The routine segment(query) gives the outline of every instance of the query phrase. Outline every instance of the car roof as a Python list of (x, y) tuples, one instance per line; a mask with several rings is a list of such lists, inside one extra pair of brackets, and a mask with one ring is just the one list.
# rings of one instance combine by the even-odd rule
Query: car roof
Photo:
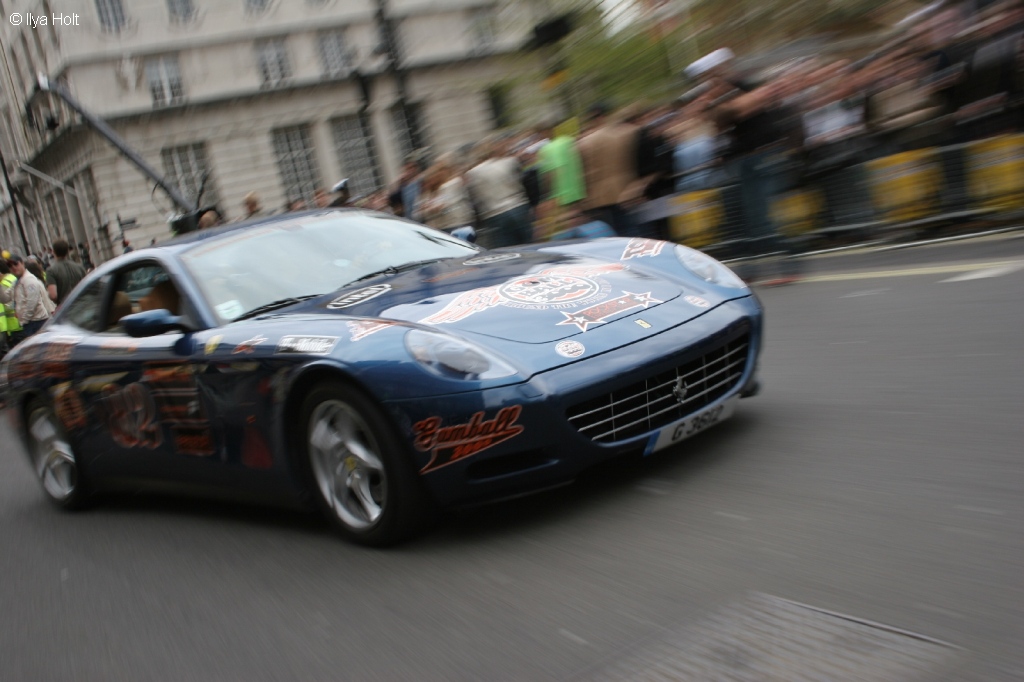
[(174, 238), (166, 242), (158, 244), (157, 248), (171, 249), (177, 252), (185, 251), (196, 244), (257, 226), (280, 224), (311, 216), (321, 216), (333, 214), (341, 215), (357, 213), (375, 215), (382, 217), (397, 218), (388, 214), (356, 208), (343, 208), (339, 207), (316, 209), (298, 212), (291, 212), (267, 217), (263, 217), (191, 232)]

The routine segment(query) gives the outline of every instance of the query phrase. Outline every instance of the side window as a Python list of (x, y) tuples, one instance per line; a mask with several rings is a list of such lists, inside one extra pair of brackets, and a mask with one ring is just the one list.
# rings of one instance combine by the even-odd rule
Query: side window
[(96, 333), (102, 331), (104, 327), (101, 323), (102, 294), (104, 286), (104, 280), (97, 280), (84, 289), (73, 301), (65, 304), (60, 320), (63, 323), (71, 324), (89, 332)]
[(174, 315), (182, 314), (183, 302), (177, 289), (167, 272), (159, 265), (145, 264), (124, 270), (117, 274), (108, 311), (105, 330), (109, 332), (121, 332), (120, 319), (128, 315), (148, 310), (167, 309)]

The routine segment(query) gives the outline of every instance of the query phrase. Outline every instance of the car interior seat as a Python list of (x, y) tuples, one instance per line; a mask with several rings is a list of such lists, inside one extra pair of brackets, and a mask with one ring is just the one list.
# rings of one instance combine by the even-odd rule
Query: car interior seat
[(139, 301), (140, 311), (144, 311), (164, 309), (168, 310), (173, 315), (180, 315), (180, 296), (174, 284), (169, 280), (163, 280), (152, 288), (149, 293), (142, 297)]
[(122, 318), (133, 313), (130, 297), (124, 291), (117, 291), (114, 296), (109, 309), (107, 321), (108, 328), (116, 326)]

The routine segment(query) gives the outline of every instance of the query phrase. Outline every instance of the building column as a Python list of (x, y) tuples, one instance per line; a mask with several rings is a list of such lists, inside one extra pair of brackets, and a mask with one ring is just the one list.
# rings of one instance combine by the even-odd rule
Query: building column
[(335, 184), (342, 179), (342, 173), (335, 149), (329, 122), (325, 120), (315, 120), (310, 123), (312, 141), (315, 151), (315, 157), (318, 163), (323, 189), (328, 190)]

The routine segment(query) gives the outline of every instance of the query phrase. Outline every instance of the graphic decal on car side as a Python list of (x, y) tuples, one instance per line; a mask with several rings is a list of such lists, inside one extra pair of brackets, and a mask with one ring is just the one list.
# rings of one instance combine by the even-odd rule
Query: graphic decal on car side
[(86, 428), (88, 422), (85, 405), (78, 391), (74, 389), (71, 382), (64, 382), (53, 387), (54, 411), (68, 432)]
[(104, 386), (98, 399), (95, 404), (100, 421), (105, 424), (115, 443), (125, 448), (142, 447), (154, 449), (163, 444), (163, 437), (157, 417), (157, 409), (152, 395), (149, 389), (141, 383), (135, 382), (123, 387), (113, 384)]
[(8, 369), (8, 382), (14, 385), (36, 378), (41, 374), (42, 360), (46, 350), (46, 343), (36, 343), (32, 344), (28, 341), (23, 341), (9, 353), (15, 356), (11, 359)]
[(355, 342), (365, 338), (370, 335), (389, 327), (394, 326), (391, 322), (375, 320), (356, 320), (352, 321), (348, 321), (347, 324), (350, 334), (350, 341)]
[(590, 304), (606, 297), (612, 288), (598, 275), (625, 269), (622, 264), (596, 263), (554, 267), (536, 274), (519, 276), (499, 285), (467, 291), (457, 296), (441, 310), (421, 320), (425, 324), (441, 324), (457, 322), (477, 313), (499, 305), (512, 308), (536, 310), (561, 309), (571, 309)]
[(153, 400), (157, 408), (160, 422), (170, 428), (174, 441), (174, 447), (179, 454), (197, 456), (210, 456), (215, 450), (209, 420), (200, 397), (198, 385), (194, 375), (194, 369), (190, 364), (154, 362), (144, 365), (142, 380), (151, 391)]
[(611, 317), (627, 310), (635, 308), (646, 308), (650, 305), (663, 302), (652, 297), (650, 292), (640, 294), (628, 292), (624, 292), (623, 296), (601, 302), (584, 310), (573, 313), (562, 313), (566, 317), (557, 325), (576, 325), (581, 331), (586, 332), (589, 326), (604, 323)]
[(242, 462), (244, 466), (253, 469), (265, 470), (273, 467), (273, 458), (271, 450), (266, 440), (258, 428), (250, 424), (244, 427), (244, 432), (242, 448)]
[(619, 260), (629, 260), (634, 258), (651, 257), (659, 255), (662, 251), (666, 243), (665, 241), (637, 238), (632, 238), (627, 244)]
[(209, 338), (205, 344), (204, 351), (205, 355), (211, 355), (215, 353), (223, 340), (223, 335), (218, 334)]
[(238, 354), (251, 354), (255, 352), (255, 347), (266, 342), (269, 339), (261, 334), (258, 334), (252, 338), (242, 342), (237, 345), (232, 352), (233, 355)]
[(476, 413), (465, 423), (447, 426), (442, 426), (442, 417), (436, 416), (428, 418), (414, 424), (415, 446), (418, 450), (432, 453), (430, 461), (420, 471), (421, 475), (428, 473), (481, 452), (517, 436), (524, 431), (524, 427), (516, 423), (522, 411), (520, 404), (500, 409), (493, 419), (485, 420), (485, 412), (481, 411)]
[(333, 310), (349, 307), (365, 302), (392, 290), (391, 284), (381, 284), (360, 289), (346, 294), (331, 301), (326, 307)]
[(55, 378), (67, 377), (70, 372), (70, 362), (72, 358), (72, 354), (77, 344), (81, 341), (81, 337), (69, 336), (63, 336), (45, 344), (40, 361), (40, 373), (42, 377)]
[(135, 341), (128, 339), (112, 339), (101, 342), (96, 352), (97, 356), (110, 357), (129, 357), (135, 354), (138, 350), (138, 345)]
[(328, 355), (338, 343), (340, 337), (334, 336), (296, 336), (291, 335), (280, 338), (276, 350), (276, 354), (296, 354), (319, 355)]

